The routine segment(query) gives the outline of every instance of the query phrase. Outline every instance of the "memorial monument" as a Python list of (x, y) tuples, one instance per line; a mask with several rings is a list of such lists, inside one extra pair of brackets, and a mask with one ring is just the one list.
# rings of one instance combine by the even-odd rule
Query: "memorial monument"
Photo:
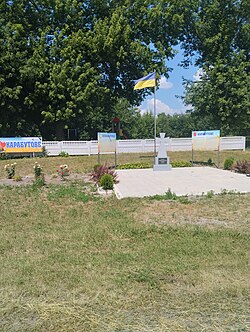
[(155, 171), (168, 171), (172, 169), (172, 167), (170, 163), (170, 159), (167, 155), (166, 149), (164, 143), (165, 133), (160, 133), (160, 137), (161, 141), (160, 140), (160, 145), (157, 157), (155, 157), (155, 161), (153, 169)]

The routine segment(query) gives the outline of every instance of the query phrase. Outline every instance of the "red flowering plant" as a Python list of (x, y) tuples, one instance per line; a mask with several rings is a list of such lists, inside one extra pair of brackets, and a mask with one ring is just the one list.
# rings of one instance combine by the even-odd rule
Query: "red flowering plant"
[(65, 180), (65, 177), (69, 176), (70, 172), (69, 167), (68, 169), (68, 165), (64, 164), (66, 165), (60, 165), (58, 171), (57, 169), (58, 176), (60, 176), (62, 180)]
[(101, 177), (105, 174), (108, 174), (112, 176), (114, 184), (116, 184), (119, 182), (118, 177), (118, 175), (116, 171), (109, 166), (109, 165), (106, 161), (106, 163), (102, 165), (98, 165), (100, 164), (94, 166), (94, 170), (92, 171), (90, 175), (92, 180), (97, 184), (101, 183), (100, 182)]

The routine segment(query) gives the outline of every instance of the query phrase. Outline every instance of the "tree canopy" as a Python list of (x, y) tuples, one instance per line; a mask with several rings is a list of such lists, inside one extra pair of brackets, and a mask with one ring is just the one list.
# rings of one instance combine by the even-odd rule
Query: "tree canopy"
[(115, 105), (124, 97), (131, 105), (138, 105), (149, 91), (144, 89), (138, 93), (133, 91), (133, 80), (155, 69), (159, 73), (167, 75), (166, 59), (173, 56), (172, 46), (176, 44), (184, 22), (183, 15), (175, 1), (170, 2), (141, 0), (91, 0), (85, 1), (73, 0), (38, 0), (34, 1), (14, 0), (1, 0), (0, 37), (0, 89), (1, 135), (7, 136), (12, 135), (42, 134), (45, 138), (62, 137), (64, 127), (81, 127), (81, 138), (96, 138), (96, 131), (110, 128), (110, 122), (114, 114)]
[(215, 0), (211, 1), (206, 0), (202, 2), (190, 27), (184, 42), (186, 49), (186, 54), (196, 53), (196, 62), (202, 70), (202, 74), (200, 80), (195, 82), (186, 82), (186, 95), (184, 99), (186, 103), (193, 106), (193, 111), (198, 116), (211, 116), (211, 124), (218, 129), (221, 129), (223, 134), (250, 134), (250, 63), (250, 2), (247, 0)]
[[(133, 91), (133, 81), (156, 69), (158, 75), (168, 76), (167, 60), (174, 56), (173, 46), (181, 43), (185, 51), (187, 63), (193, 53), (197, 56), (197, 63), (203, 70), (204, 76), (199, 84), (187, 84), (186, 102), (192, 104), (196, 115), (202, 117), (204, 112), (212, 114), (212, 119), (227, 132), (235, 132), (239, 126), (246, 129), (249, 124), (249, 28), (249, 0), (243, 0), (166, 0), (83, 0), (0, 0), (0, 132), (1, 136), (41, 135), (46, 139), (62, 139), (64, 128), (79, 128), (79, 138), (84, 139), (96, 138), (97, 131), (111, 130), (111, 119), (127, 105), (131, 119), (126, 119), (128, 127), (135, 123), (139, 113), (134, 110), (151, 90), (147, 89)], [(137, 130), (130, 128), (133, 137)]]

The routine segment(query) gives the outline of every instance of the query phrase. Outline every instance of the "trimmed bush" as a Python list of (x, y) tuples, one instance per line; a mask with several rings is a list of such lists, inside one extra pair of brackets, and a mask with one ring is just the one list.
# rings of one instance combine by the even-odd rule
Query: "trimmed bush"
[(192, 163), (187, 161), (183, 161), (182, 160), (178, 161), (172, 161), (171, 163), (172, 167), (176, 168), (179, 167), (192, 167)]
[(110, 174), (104, 174), (100, 179), (100, 186), (105, 190), (113, 190), (114, 186), (114, 180), (112, 175)]
[(232, 157), (225, 159), (223, 167), (224, 170), (231, 170), (233, 166), (234, 162), (234, 158)]
[[(148, 163), (128, 163), (130, 164), (126, 164), (120, 165), (116, 168), (118, 169), (139, 169), (152, 168), (152, 164)], [(171, 163), (172, 167), (190, 167), (192, 166), (191, 162), (185, 161), (174, 161), (172, 162)]]
[(130, 163), (126, 164), (120, 165), (116, 168), (119, 169), (139, 169), (152, 168), (152, 164), (146, 163)]

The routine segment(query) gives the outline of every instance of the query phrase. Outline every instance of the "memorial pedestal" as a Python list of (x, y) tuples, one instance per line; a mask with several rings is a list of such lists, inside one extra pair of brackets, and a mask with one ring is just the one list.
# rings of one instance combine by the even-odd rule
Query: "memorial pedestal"
[(173, 168), (172, 167), (170, 163), (170, 159), (167, 155), (165, 147), (164, 142), (165, 133), (160, 133), (161, 142), (157, 157), (155, 157), (155, 161), (153, 169), (155, 171), (169, 171)]

